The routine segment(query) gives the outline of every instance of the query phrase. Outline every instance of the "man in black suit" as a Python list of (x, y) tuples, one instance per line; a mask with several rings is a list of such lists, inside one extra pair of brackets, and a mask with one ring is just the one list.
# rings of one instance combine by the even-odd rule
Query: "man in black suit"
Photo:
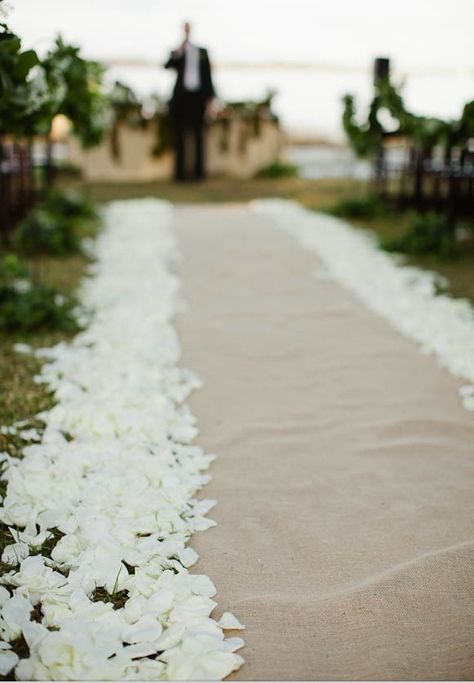
[[(206, 49), (195, 46), (190, 40), (191, 26), (187, 21), (184, 25), (184, 39), (182, 45), (176, 50), (172, 51), (164, 67), (176, 70), (177, 76), (172, 97), (170, 103), (170, 114), (174, 131), (175, 153), (175, 180), (182, 181), (188, 178), (193, 179), (203, 179), (205, 174), (204, 169), (204, 142), (203, 138), (204, 120), (206, 109), (215, 94), (212, 80), (210, 62)], [(190, 172), (187, 151), (193, 149), (192, 160), (192, 171)]]

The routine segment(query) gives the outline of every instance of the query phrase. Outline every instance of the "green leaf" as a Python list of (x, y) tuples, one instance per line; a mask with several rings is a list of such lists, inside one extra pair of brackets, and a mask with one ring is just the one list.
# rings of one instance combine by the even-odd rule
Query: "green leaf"
[(16, 67), (15, 71), (17, 76), (21, 79), (25, 79), (28, 74), (33, 67), (39, 64), (39, 59), (36, 52), (33, 50), (28, 50), (18, 55)]
[(9, 33), (5, 33), (0, 35), (0, 52), (10, 55), (16, 54), (20, 49), (21, 45), (21, 41), (18, 37), (13, 34)]

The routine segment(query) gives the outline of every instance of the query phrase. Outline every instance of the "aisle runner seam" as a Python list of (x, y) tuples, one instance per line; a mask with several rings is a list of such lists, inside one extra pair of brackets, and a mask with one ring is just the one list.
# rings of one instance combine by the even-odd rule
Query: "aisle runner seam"
[[(226, 612), (218, 623), (211, 618), (216, 590), (209, 577), (188, 572), (198, 555), (186, 544), (193, 533), (215, 525), (205, 516), (216, 502), (193, 497), (211, 478), (204, 473), (214, 458), (190, 443), (197, 434), (196, 421), (183, 402), (200, 383), (194, 374), (177, 366), (180, 354), (178, 341), (170, 322), (178, 305), (178, 280), (168, 269), (176, 248), (172, 227), (172, 205), (155, 199), (113, 202), (105, 211), (105, 227), (95, 245), (96, 262), (81, 289), (81, 302), (95, 310), (90, 326), (68, 345), (63, 343), (42, 353), (48, 359), (38, 379), (55, 392), (56, 406), (41, 416), (46, 426), (40, 442), (26, 447), (21, 461), (2, 454), (7, 491), (0, 513), (1, 520), (10, 526), (16, 542), (7, 547), (1, 559), (15, 567), (2, 578), (0, 590), (1, 619), (0, 669), (6, 672), (16, 665), (15, 674), (19, 680), (221, 679), (242, 665), (243, 659), (234, 652), (244, 645), (240, 638), (224, 638), (223, 629), (243, 629), (234, 616)], [(31, 654), (20, 662), (7, 643), (23, 635)], [(30, 553), (50, 536), (53, 528), (59, 539), (49, 557)], [(91, 601), (99, 586), (106, 601)]]
[(441, 365), (458, 378), (471, 383), (461, 388), (460, 393), (464, 407), (474, 412), (474, 311), (468, 300), (456, 299), (438, 293), (441, 276), (432, 272), (401, 264), (397, 258), (379, 249), (373, 236), (357, 230), (345, 222), (326, 214), (312, 212), (289, 200), (269, 199), (252, 201), (253, 211), (270, 216), (277, 227), (287, 232), (306, 249), (316, 253), (322, 260), (331, 275), (339, 282), (355, 293), (371, 310), (384, 317), (403, 335), (419, 343), (424, 353), (435, 355)]

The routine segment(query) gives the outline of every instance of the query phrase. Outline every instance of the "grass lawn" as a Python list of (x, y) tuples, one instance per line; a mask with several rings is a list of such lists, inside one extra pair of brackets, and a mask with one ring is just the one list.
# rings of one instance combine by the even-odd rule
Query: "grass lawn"
[[(37, 412), (47, 409), (52, 405), (52, 398), (43, 384), (35, 384), (33, 379), (40, 367), (40, 361), (30, 355), (17, 353), (13, 348), (13, 343), (22, 342), (38, 348), (52, 345), (62, 340), (67, 340), (72, 335), (62, 332), (50, 332), (43, 330), (29, 333), (0, 333), (0, 425), (8, 425), (19, 420), (31, 420)], [(74, 290), (85, 272), (88, 260), (83, 256), (76, 255), (64, 258), (58, 258), (42, 256), (40, 260), (24, 260), (43, 284), (54, 286), (64, 292), (70, 292)], [(17, 455), (22, 446), (16, 437), (0, 434), (0, 451), (6, 451), (13, 455)]]
[(212, 202), (245, 202), (256, 198), (281, 197), (296, 200), (307, 206), (320, 209), (327, 208), (342, 199), (364, 192), (365, 183), (350, 180), (328, 179), (315, 181), (294, 177), (270, 179), (261, 178), (247, 180), (225, 179), (211, 179), (201, 183), (188, 182), (180, 184), (165, 182), (109, 184), (83, 184), (82, 186), (90, 198), (97, 201), (105, 201), (116, 199), (153, 196), (177, 203)]

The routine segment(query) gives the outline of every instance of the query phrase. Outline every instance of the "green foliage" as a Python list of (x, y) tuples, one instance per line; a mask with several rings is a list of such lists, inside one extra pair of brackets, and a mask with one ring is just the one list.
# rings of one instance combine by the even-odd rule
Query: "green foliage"
[(360, 157), (366, 157), (374, 154), (378, 146), (380, 138), (380, 128), (378, 123), (372, 126), (368, 119), (366, 123), (359, 125), (355, 119), (355, 101), (353, 95), (345, 95), (343, 99), (344, 106), (343, 117), (343, 127), (351, 145), (356, 154)]
[(78, 252), (80, 248), (80, 241), (74, 222), (61, 217), (41, 207), (32, 212), (20, 225), (15, 235), (14, 246), (23, 254), (31, 256), (42, 254), (48, 254), (58, 256), (63, 256)]
[[(355, 101), (353, 95), (346, 95), (343, 99), (343, 126), (351, 146), (357, 155), (361, 157), (369, 157), (374, 156), (379, 148), (383, 135), (389, 132), (397, 132), (409, 136), (416, 145), (424, 149), (429, 149), (438, 144), (450, 147), (456, 144), (464, 144), (474, 133), (474, 101), (467, 103), (459, 120), (453, 121), (444, 121), (440, 119), (415, 115), (407, 111), (402, 97), (398, 90), (386, 77), (376, 83), (374, 97), (370, 105), (367, 120), (361, 123), (357, 122), (356, 115)], [(398, 127), (396, 131), (387, 131), (379, 120), (380, 112), (385, 109), (395, 121)]]
[(66, 116), (72, 123), (74, 132), (84, 147), (90, 147), (101, 143), (106, 127), (106, 110), (107, 100), (102, 90), (103, 67), (97, 62), (84, 59), (80, 55), (80, 48), (65, 44), (60, 36), (55, 41), (55, 47), (49, 52), (41, 65), (50, 91), (55, 94), (56, 105), (54, 113)]
[(98, 217), (97, 211), (93, 203), (84, 198), (79, 192), (52, 190), (49, 194), (46, 200), (45, 205), (48, 210), (57, 215), (66, 218), (70, 218), (79, 221), (96, 221)]
[(57, 256), (63, 256), (81, 252), (81, 240), (84, 235), (84, 229), (89, 223), (98, 217), (92, 204), (74, 193), (64, 193), (53, 190), (48, 197), (44, 204), (32, 211), (29, 215), (20, 225), (15, 236), (14, 245), (21, 253), (31, 256), (42, 254), (47, 254)]
[(156, 114), (155, 115), (155, 121), (157, 136), (156, 142), (152, 151), (152, 156), (159, 157), (171, 148), (173, 138), (171, 120), (169, 112), (161, 112)]
[(58, 291), (53, 288), (33, 283), (29, 277), (27, 267), (15, 256), (10, 254), (0, 259), (0, 329), (4, 331), (28, 331), (45, 328), (69, 332), (78, 329), (74, 314), (75, 302), (72, 298), (62, 296)]
[(9, 30), (7, 24), (1, 23), (0, 28), (0, 135), (8, 132), (16, 134), (22, 134), (27, 121), (39, 105), (30, 86), (30, 81), (32, 72), (39, 62), (37, 54), (33, 50), (21, 51), (21, 39)]
[[(263, 100), (227, 101), (219, 115), (219, 119), (223, 120), (237, 118), (244, 121), (247, 121), (250, 127), (252, 136), (258, 138), (261, 133), (261, 125), (263, 120), (269, 120), (278, 122), (278, 118), (274, 113), (272, 109), (273, 100), (276, 93), (275, 91), (269, 91)], [(226, 143), (223, 148), (227, 148)]]
[(284, 163), (276, 160), (258, 172), (257, 177), (271, 179), (276, 179), (286, 177), (298, 177), (298, 168), (295, 164)]
[(114, 113), (114, 117), (116, 121), (126, 121), (131, 125), (141, 125), (143, 121), (142, 112), (142, 104), (133, 89), (119, 81), (116, 81), (109, 96), (109, 103)]
[(241, 118), (246, 118), (251, 120), (256, 116), (260, 118), (262, 116), (272, 120), (278, 119), (272, 110), (273, 102), (276, 92), (272, 90), (268, 92), (264, 99), (260, 100), (249, 100), (229, 101), (225, 102), (224, 107), (221, 113), (222, 116), (235, 115)]
[(74, 132), (86, 148), (100, 143), (106, 128), (106, 99), (101, 89), (103, 68), (96, 62), (83, 59), (77, 47), (66, 45), (60, 37), (44, 60), (40, 61), (34, 50), (22, 51), (20, 38), (11, 31), (6, 24), (0, 24), (0, 134), (12, 134), (18, 137), (49, 134), (54, 115), (63, 114), (72, 122)]
[(173, 132), (171, 119), (168, 107), (161, 99), (158, 95), (154, 95), (153, 99), (155, 106), (154, 122), (156, 130), (156, 141), (151, 154), (155, 157), (159, 157), (172, 147), (173, 139)]
[(0, 289), (2, 289), (14, 281), (28, 277), (28, 270), (25, 264), (20, 261), (16, 255), (12, 254), (6, 254), (0, 261)]
[(468, 139), (474, 137), (474, 100), (467, 103), (464, 107), (463, 112), (461, 118), (459, 122), (458, 137), (464, 139)]
[(112, 112), (111, 129), (110, 139), (112, 156), (116, 159), (120, 159), (121, 155), (119, 140), (119, 132), (120, 124), (125, 123), (132, 127), (144, 126), (146, 123), (142, 113), (142, 104), (132, 89), (119, 81), (116, 81), (109, 96), (109, 102)]
[(369, 219), (381, 217), (385, 216), (391, 213), (391, 209), (379, 198), (372, 194), (361, 197), (355, 197), (342, 200), (328, 210), (328, 213), (339, 217)]
[(400, 237), (387, 239), (381, 241), (382, 248), (391, 252), (400, 252), (408, 254), (436, 253), (443, 258), (448, 258), (452, 256), (454, 251), (456, 234), (454, 225), (446, 215), (430, 212), (423, 214), (414, 212), (411, 216), (410, 226), (407, 232)]

